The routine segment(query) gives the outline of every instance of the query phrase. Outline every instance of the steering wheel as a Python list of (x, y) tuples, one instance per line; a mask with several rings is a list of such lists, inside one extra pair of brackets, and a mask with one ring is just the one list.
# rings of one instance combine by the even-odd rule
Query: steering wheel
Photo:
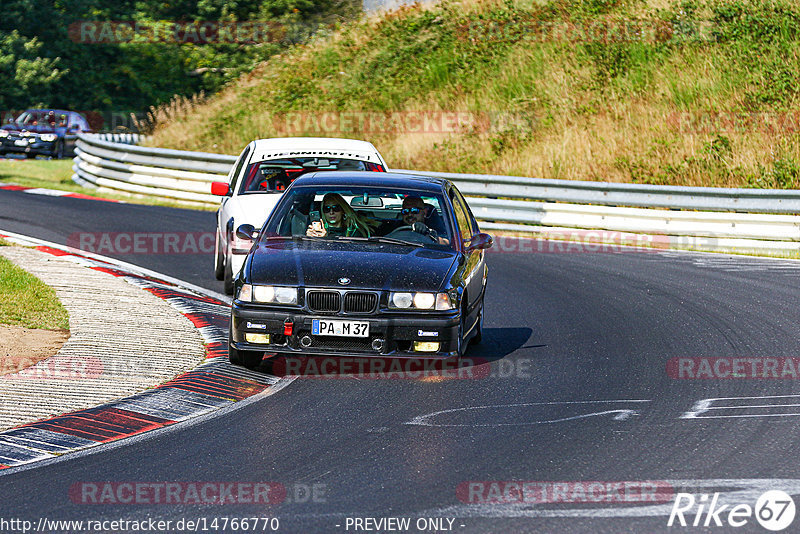
[(407, 225), (401, 226), (395, 229), (384, 237), (398, 237), (394, 234), (409, 233), (416, 237), (427, 237), (432, 241), (437, 242), (436, 238), (429, 234), (425, 235), (414, 231), (412, 226)]

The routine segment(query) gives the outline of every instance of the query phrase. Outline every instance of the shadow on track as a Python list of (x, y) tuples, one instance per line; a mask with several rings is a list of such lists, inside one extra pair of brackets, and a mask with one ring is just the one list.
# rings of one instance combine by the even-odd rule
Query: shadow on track
[[(483, 341), (480, 345), (472, 345), (460, 361), (453, 358), (445, 360), (438, 360), (419, 358), (365, 357), (343, 355), (337, 356), (303, 356), (294, 354), (267, 356), (259, 366), (258, 371), (281, 377), (293, 376), (307, 378), (393, 378), (424, 379), (433, 376), (440, 376), (444, 378), (455, 378), (470, 374), (471, 368), (487, 365), (509, 356), (522, 347), (531, 338), (532, 328), (484, 328)], [(527, 348), (545, 346), (534, 345)]]

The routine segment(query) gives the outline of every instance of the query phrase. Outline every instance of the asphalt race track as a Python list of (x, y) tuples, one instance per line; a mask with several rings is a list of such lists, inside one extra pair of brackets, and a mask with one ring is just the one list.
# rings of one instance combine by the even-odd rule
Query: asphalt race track
[[(799, 375), (787, 375), (785, 358), (800, 356), (800, 264), (753, 258), (620, 249), (616, 252), (490, 253), (484, 342), (470, 351), (476, 362), (470, 378), (299, 378), (275, 395), (243, 403), (237, 409), (82, 455), (0, 476), (2, 518), (81, 520), (205, 520), (208, 527), (213, 518), (278, 517), (281, 532), (374, 532), (356, 529), (355, 519), (411, 517), (412, 533), (419, 518), (445, 518), (441, 531), (472, 532), (665, 532), (675, 493), (720, 494), (720, 502), (753, 504), (769, 488), (800, 496)], [(214, 213), (0, 191), (0, 228), (64, 244), (81, 232), (165, 233), (214, 231)], [(272, 482), (283, 486), (287, 495), (277, 504), (118, 503), (92, 504), (75, 492), (90, 483)], [(212, 277), (212, 253), (125, 254), (97, 251), (220, 292), (223, 285)], [(751, 360), (722, 379), (722, 365), (712, 375), (699, 373), (713, 358), (778, 360), (778, 377), (750, 374)], [(510, 481), (542, 483), (552, 502), (520, 503), (489, 488), (509, 488)], [(689, 526), (669, 530), (699, 532), (764, 532), (752, 516), (742, 529), (728, 526), (726, 512), (719, 516), (726, 526), (707, 528)], [(690, 366), (701, 378), (676, 378), (679, 366)], [(574, 491), (595, 483), (595, 501)], [(662, 488), (653, 498), (635, 499), (647, 488)], [(631, 493), (607, 489), (622, 481)]]

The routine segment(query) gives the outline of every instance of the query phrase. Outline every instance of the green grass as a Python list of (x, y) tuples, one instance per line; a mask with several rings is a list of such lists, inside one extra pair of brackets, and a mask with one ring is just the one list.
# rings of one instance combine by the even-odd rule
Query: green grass
[(55, 330), (59, 329), (64, 330), (69, 328), (68, 314), (57, 298), (54, 290), (35, 277), (4, 258), (0, 257), (0, 324), (16, 325), (31, 328)]
[[(404, 8), (394, 13), (355, 22), (274, 57), (211, 98), (172, 104), (181, 113), (155, 112), (154, 146), (235, 154), (253, 138), (287, 135), (341, 136), (371, 140), (384, 155), (390, 167), (438, 171), (497, 173), (541, 177), (710, 186), (800, 188), (800, 121), (775, 129), (767, 124), (800, 106), (800, 6), (793, 0), (445, 0), (439, 4)], [(487, 114), (492, 119), (487, 127), (447, 134), (379, 132), (354, 127), (330, 133), (313, 127), (287, 133), (285, 117), (292, 113), (413, 111), (444, 110)], [(659, 29), (651, 39), (564, 38), (568, 31), (541, 33), (542, 28), (619, 28), (619, 22), (643, 21), (646, 29)], [(699, 119), (712, 113), (757, 114), (753, 125), (743, 128), (717, 121), (705, 126)], [(721, 138), (727, 139), (728, 154), (703, 149)], [(694, 118), (687, 124), (675, 119), (682, 113)]]
[(95, 197), (116, 200), (131, 203), (208, 210), (216, 210), (216, 207), (198, 206), (197, 204), (145, 197), (145, 196), (111, 192), (101, 189), (85, 188), (71, 181), (73, 161), (69, 160), (17, 159), (0, 159), (0, 184), (7, 183), (29, 187), (53, 189), (88, 195)]

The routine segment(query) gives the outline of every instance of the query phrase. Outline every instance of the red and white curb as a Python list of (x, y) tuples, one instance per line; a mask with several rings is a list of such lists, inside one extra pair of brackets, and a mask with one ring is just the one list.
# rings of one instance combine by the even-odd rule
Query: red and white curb
[(90, 268), (120, 277), (163, 299), (190, 320), (198, 329), (205, 341), (207, 360), (198, 367), (152, 389), (93, 408), (75, 411), (0, 432), (0, 471), (58, 457), (66, 453), (86, 449), (172, 425), (221, 409), (271, 388), (279, 388), (291, 381), (233, 366), (227, 360), (227, 338), (229, 319), (229, 303), (225, 297), (169, 277), (111, 259), (55, 244), (0, 230), (0, 238), (58, 256), (68, 256)]
[(49, 196), (55, 196), (71, 198), (77, 198), (103, 201), (120, 203), (122, 201), (96, 197), (79, 193), (52, 189), (31, 187), (24, 186), (13, 184), (0, 184), (0, 190), (20, 191), (25, 193)]

